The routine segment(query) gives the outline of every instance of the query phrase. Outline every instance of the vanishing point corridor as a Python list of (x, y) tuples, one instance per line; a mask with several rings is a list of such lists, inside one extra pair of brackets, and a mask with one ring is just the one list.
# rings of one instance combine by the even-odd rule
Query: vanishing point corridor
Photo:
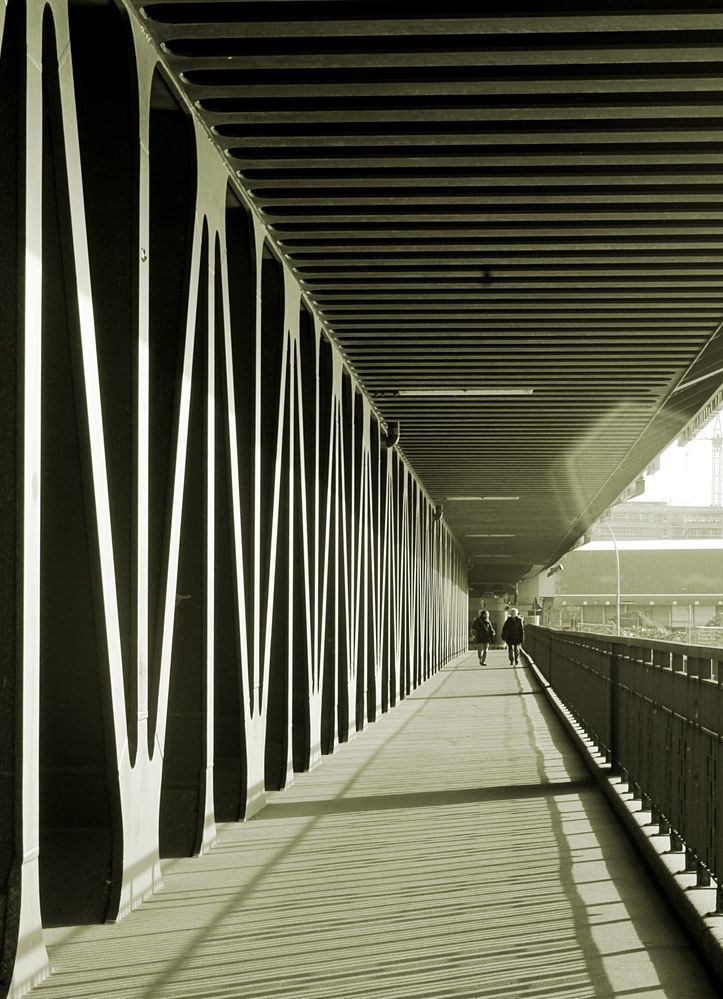
[(587, 999), (609, 997), (704, 999), (717, 995), (672, 916), (668, 912), (526, 667), (510, 668), (505, 653), (495, 650), (481, 669), (473, 652), (457, 658), (314, 771), (301, 775), (247, 823), (221, 825), (217, 845), (202, 857), (164, 861), (164, 889), (119, 924), (45, 930), (54, 974), (32, 994), (43, 999), (281, 999), (483, 999)]

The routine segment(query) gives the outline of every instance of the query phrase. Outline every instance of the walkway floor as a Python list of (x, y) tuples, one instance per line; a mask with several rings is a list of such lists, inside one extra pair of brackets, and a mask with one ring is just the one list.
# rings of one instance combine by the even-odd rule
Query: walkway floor
[(302, 775), (248, 823), (222, 826), (216, 848), (201, 858), (165, 862), (165, 890), (117, 925), (52, 930), (50, 951), (55, 974), (31, 994), (39, 999), (268, 999), (488, 999), (620, 997), (708, 999), (720, 994), (709, 982), (635, 856), (526, 669), (509, 667), (503, 652), (493, 652), (482, 669), (472, 653), (442, 671), (310, 774)]

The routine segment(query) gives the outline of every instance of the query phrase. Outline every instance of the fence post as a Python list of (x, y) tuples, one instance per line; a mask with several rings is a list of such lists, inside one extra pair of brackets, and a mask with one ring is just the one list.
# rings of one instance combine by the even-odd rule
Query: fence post
[(619, 745), (618, 722), (618, 699), (619, 677), (619, 657), (616, 646), (614, 646), (611, 655), (609, 711), (610, 757), (609, 761), (612, 774), (617, 774), (619, 770)]
[[(717, 736), (715, 775), (715, 796), (718, 801), (723, 784), (723, 675), (719, 665), (722, 661), (718, 660), (715, 665), (716, 693), (717, 702), (716, 706), (717, 724), (716, 728)], [(723, 914), (723, 817), (718, 808), (715, 813), (716, 827), (713, 832), (714, 853), (713, 874), (716, 885), (716, 914)]]

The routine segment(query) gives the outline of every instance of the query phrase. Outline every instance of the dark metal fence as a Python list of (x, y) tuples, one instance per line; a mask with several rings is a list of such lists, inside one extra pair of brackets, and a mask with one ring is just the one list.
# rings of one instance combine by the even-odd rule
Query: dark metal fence
[(530, 625), (525, 630), (525, 649), (555, 692), (612, 766), (625, 780), (636, 798), (641, 799), (662, 832), (671, 835), (671, 849), (686, 849), (688, 870), (697, 872), (699, 886), (709, 884), (711, 876), (717, 885), (718, 911), (723, 907), (723, 810), (717, 807), (723, 787), (723, 650), (649, 640), (557, 631)]

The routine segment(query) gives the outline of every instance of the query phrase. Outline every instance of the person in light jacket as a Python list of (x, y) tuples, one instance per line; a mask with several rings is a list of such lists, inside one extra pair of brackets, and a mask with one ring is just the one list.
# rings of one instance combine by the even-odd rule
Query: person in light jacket
[(493, 627), (489, 619), (489, 612), (486, 610), (481, 610), (479, 614), (472, 623), (472, 629), (474, 641), (477, 646), (479, 663), (485, 665), (487, 652), (489, 645), (495, 641), (496, 635)]
[(502, 640), (507, 644), (510, 664), (519, 662), (519, 649), (523, 641), (524, 633), (524, 627), (522, 619), (519, 616), (517, 607), (510, 607), (509, 614), (503, 625), (501, 633)]

